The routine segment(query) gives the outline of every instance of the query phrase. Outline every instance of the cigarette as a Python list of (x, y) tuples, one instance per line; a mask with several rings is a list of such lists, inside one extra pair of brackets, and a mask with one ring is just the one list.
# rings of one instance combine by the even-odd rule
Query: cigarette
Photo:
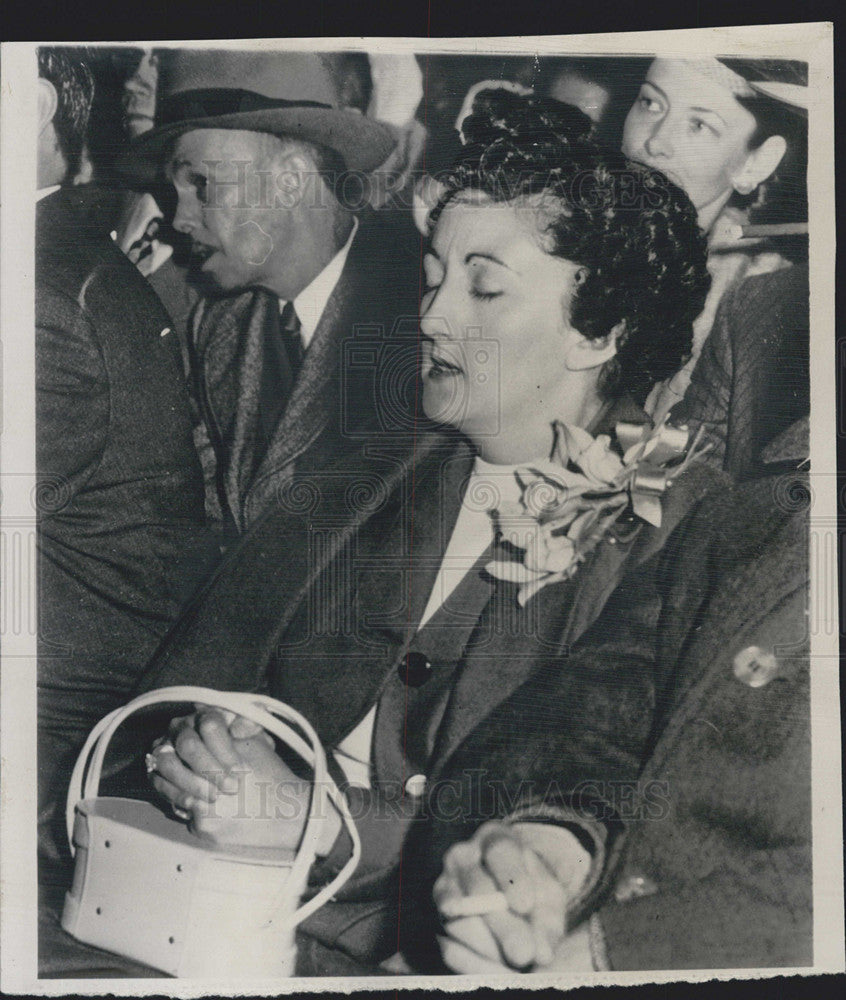
[(733, 225), (729, 229), (730, 237), (734, 239), (747, 238), (759, 238), (798, 235), (808, 235), (808, 223), (786, 223), (784, 224)]
[(472, 916), (481, 916), (491, 913), (508, 911), (509, 907), (505, 896), (501, 891), (447, 899), (440, 904), (441, 915), (447, 919)]

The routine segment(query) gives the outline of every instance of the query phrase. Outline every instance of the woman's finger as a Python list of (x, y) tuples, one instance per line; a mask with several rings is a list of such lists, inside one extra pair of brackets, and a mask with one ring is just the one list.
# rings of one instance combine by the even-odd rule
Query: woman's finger
[(184, 791), (166, 779), (157, 774), (151, 775), (151, 783), (158, 794), (163, 798), (173, 807), (190, 812), (194, 807), (197, 801), (194, 796)]
[(490, 957), (483, 956), (465, 945), (449, 936), (442, 935), (437, 938), (443, 960), (446, 966), (454, 972), (460, 974), (475, 974), (484, 973), (502, 974), (510, 970), (500, 962)]
[(555, 950), (565, 933), (565, 918), (566, 896), (563, 888), (550, 870), (529, 847), (524, 847), (524, 863), (533, 881), (534, 887), (535, 905), (530, 915), (530, 920), (535, 938), (536, 960), (538, 965), (547, 965), (552, 961)]
[(480, 955), (498, 963), (502, 963), (502, 955), (499, 943), (482, 917), (473, 916), (458, 918), (445, 922), (444, 927), (446, 935), (452, 938)]
[(535, 904), (535, 888), (533, 879), (527, 870), (524, 860), (523, 846), (507, 828), (494, 828), (487, 832), (482, 832), (480, 839), (484, 866), (495, 882), (497, 886), (505, 895), (510, 908), (513, 912), (524, 915), (531, 913)]
[[(154, 787), (158, 776), (177, 788), (181, 794), (191, 796), (196, 799), (211, 802), (216, 800), (219, 793), (217, 784), (208, 779), (215, 769), (213, 765), (206, 765), (205, 774), (194, 768), (186, 766), (176, 749), (171, 749), (167, 752), (160, 746), (152, 755), (155, 766), (153, 781)], [(188, 757), (202, 758), (195, 748)], [(188, 738), (180, 736), (180, 740), (184, 745)], [(194, 739), (198, 739), (194, 733)], [(237, 791), (237, 785), (233, 791)]]
[(261, 741), (272, 747), (275, 746), (273, 739), (262, 726), (242, 716), (236, 715), (229, 723), (229, 731), (233, 739), (240, 740), (248, 739)]
[[(526, 919), (510, 910), (501, 910), (497, 912), (489, 912), (480, 917), (485, 923), (498, 943), (502, 955), (511, 966), (520, 969), (527, 967), (535, 960), (535, 943), (532, 929)], [(455, 875), (464, 895), (474, 897), (495, 895), (499, 888), (497, 884), (481, 863), (455, 867)]]
[(216, 709), (206, 709), (196, 714), (194, 726), (201, 738), (204, 746), (227, 772), (237, 770), (242, 766), (243, 762), (238, 752), (229, 728), (231, 720), (226, 717), (222, 712)]

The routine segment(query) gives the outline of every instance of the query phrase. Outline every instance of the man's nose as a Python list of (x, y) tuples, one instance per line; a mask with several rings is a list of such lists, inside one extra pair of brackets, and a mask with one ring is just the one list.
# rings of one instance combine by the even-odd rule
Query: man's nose
[(186, 195), (182, 193), (178, 193), (178, 198), (176, 210), (173, 222), (173, 227), (178, 231), (186, 234), (190, 234), (198, 227), (200, 220), (200, 216), (198, 207), (195, 202)]
[(648, 154), (653, 157), (670, 157), (675, 152), (671, 134), (672, 129), (668, 117), (664, 117), (655, 123), (645, 143), (645, 148)]

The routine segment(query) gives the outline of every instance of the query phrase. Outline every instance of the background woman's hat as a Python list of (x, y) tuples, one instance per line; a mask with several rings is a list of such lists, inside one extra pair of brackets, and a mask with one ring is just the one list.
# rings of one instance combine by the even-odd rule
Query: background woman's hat
[(327, 147), (339, 154), (348, 170), (370, 172), (386, 160), (396, 144), (390, 128), (354, 110), (340, 108), (338, 94), (327, 62), (315, 53), (182, 49), (162, 52), (155, 127), (133, 141), (123, 167), (138, 180), (153, 181), (176, 137), (196, 129), (240, 129), (286, 136)]
[(722, 58), (718, 61), (744, 79), (753, 93), (764, 96), (798, 111), (808, 112), (808, 64), (800, 61), (778, 59)]

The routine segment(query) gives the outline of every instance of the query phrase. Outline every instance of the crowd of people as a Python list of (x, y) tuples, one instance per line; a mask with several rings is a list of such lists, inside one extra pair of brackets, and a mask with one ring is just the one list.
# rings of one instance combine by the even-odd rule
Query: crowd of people
[[(811, 966), (812, 961), (807, 503), (802, 503), (808, 471), (807, 66), (783, 60), (469, 57), (193, 49), (39, 49), (36, 320), (38, 472), (59, 484), (39, 513), (38, 801), (41, 975), (156, 975), (155, 971), (72, 940), (57, 923), (73, 868), (63, 822), (70, 771), (93, 724), (135, 695), (174, 685), (269, 693), (300, 711), (316, 729), (357, 823), (363, 853), (350, 883), (298, 929), (298, 974), (318, 975)], [(147, 797), (201, 838), (230, 849), (296, 850), (313, 792), (271, 738), (243, 719), (196, 704), (128, 740), (109, 787)], [(350, 838), (329, 815), (310, 890), (326, 884), (350, 858)], [(268, 789), (285, 790), (294, 815), (259, 807)]]

